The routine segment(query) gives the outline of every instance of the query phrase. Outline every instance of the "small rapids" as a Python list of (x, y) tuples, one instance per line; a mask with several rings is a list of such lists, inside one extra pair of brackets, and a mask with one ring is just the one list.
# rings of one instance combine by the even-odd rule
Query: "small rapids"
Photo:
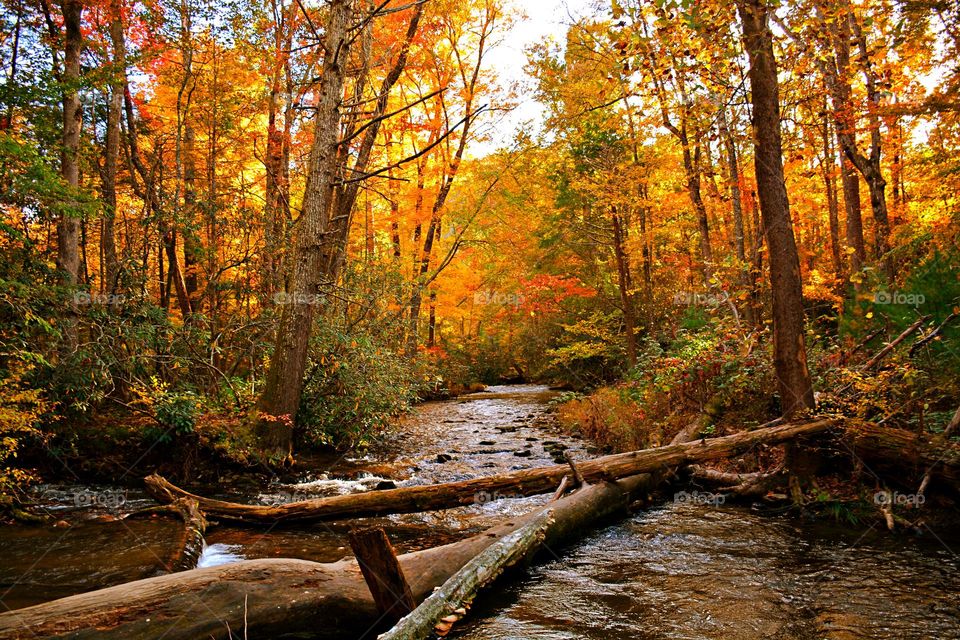
[[(664, 504), (592, 531), (566, 548), (546, 550), (540, 563), (483, 594), (449, 637), (460, 640), (663, 639), (881, 639), (960, 638), (960, 534), (926, 530), (922, 536), (892, 535), (864, 525), (859, 530), (759, 514), (744, 507), (684, 502)], [(556, 432), (546, 410), (553, 393), (541, 385), (495, 386), (486, 392), (419, 406), (387, 443), (359, 457), (345, 457), (307, 472), (295, 481), (242, 492), (224, 486), (220, 496), (263, 504), (478, 477), (561, 462), (566, 449), (579, 459), (597, 454), (585, 441)], [(42, 487), (42, 497), (53, 513), (75, 524), (69, 527), (0, 527), (0, 599), (11, 609), (156, 574), (178, 524), (167, 520), (118, 521), (115, 517), (151, 503), (142, 493), (105, 487)], [(220, 526), (210, 529), (199, 565), (206, 567), (260, 557), (293, 557), (329, 563), (351, 555), (344, 535), (355, 522), (332, 522), (268, 530)], [(455, 541), (545, 502), (548, 496), (477, 495), (473, 504), (450, 510), (367, 519), (365, 524), (383, 524), (400, 553)]]

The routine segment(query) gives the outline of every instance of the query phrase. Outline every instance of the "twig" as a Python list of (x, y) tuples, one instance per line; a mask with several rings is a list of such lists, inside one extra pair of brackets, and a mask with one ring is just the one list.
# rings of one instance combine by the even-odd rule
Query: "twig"
[(569, 485), (569, 476), (565, 475), (562, 479), (556, 490), (552, 496), (550, 502), (556, 501), (562, 497)]
[(922, 324), (928, 320), (931, 316), (927, 315), (922, 317), (904, 331), (896, 338), (882, 349), (875, 355), (863, 366), (863, 370), (869, 370), (873, 368), (884, 358), (890, 353), (901, 343), (918, 330)]
[(582, 488), (588, 485), (582, 473), (575, 463), (573, 456), (569, 450), (564, 452), (564, 457), (571, 469), (578, 486)]
[[(960, 408), (958, 408), (951, 420), (943, 432), (942, 436), (946, 441), (952, 433), (960, 424)], [(917, 491), (918, 496), (923, 495), (931, 479), (933, 470), (937, 463), (933, 463), (927, 470)]]
[(959, 316), (960, 314), (952, 313), (946, 318), (933, 330), (925, 336), (916, 341), (911, 347), (909, 351), (909, 356), (912, 357), (916, 351), (928, 343), (941, 334), (946, 325)]

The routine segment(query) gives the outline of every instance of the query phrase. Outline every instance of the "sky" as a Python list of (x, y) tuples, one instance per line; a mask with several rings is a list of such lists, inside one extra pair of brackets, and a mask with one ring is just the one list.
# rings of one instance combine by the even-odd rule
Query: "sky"
[(506, 84), (518, 83), (517, 106), (508, 113), (497, 113), (485, 120), (484, 133), (490, 134), (490, 141), (476, 141), (471, 146), (470, 155), (480, 157), (512, 143), (516, 129), (530, 122), (534, 123), (532, 133), (538, 130), (537, 124), (541, 118), (544, 109), (533, 99), (533, 89), (531, 80), (524, 71), (527, 60), (525, 50), (529, 45), (550, 38), (560, 44), (564, 43), (567, 26), (577, 18), (592, 12), (590, 7), (596, 0), (509, 0), (526, 17), (520, 17), (498, 45), (491, 49), (483, 64)]

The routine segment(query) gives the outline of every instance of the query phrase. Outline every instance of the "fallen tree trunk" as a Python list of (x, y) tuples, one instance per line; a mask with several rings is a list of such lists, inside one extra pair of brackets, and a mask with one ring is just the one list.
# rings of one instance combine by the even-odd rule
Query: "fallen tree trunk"
[(413, 611), (402, 619), (388, 632), (379, 636), (377, 640), (423, 640), (431, 635), (442, 618), (453, 616), (445, 625), (445, 632), (453, 622), (461, 616), (456, 612), (468, 605), (479, 589), (490, 583), (506, 569), (521, 561), (542, 542), (544, 534), (552, 522), (551, 510), (547, 509), (520, 528), (493, 544), (476, 556), (429, 596)]
[[(197, 500), (202, 511), (209, 516), (241, 523), (273, 525), (279, 522), (291, 523), (362, 517), (443, 509), (475, 503), (478, 497), (505, 493), (527, 496), (553, 491), (569, 471), (569, 465), (557, 465), (444, 484), (416, 486), (323, 498), (274, 506), (248, 505), (210, 499), (192, 494), (155, 475), (146, 478), (148, 492), (158, 501), (169, 502), (181, 496)], [(781, 444), (800, 436), (823, 432), (838, 422), (830, 418), (807, 423), (783, 425), (749, 431), (727, 436), (608, 456), (579, 462), (578, 466), (587, 481), (610, 480), (738, 454), (757, 446)]]
[[(324, 563), (290, 559), (258, 559), (150, 578), (0, 614), (0, 639), (69, 638), (80, 640), (157, 640), (229, 639), (239, 637), (263, 638), (299, 633), (318, 638), (372, 638), (380, 630), (376, 607), (355, 560)], [(546, 548), (581, 534), (595, 521), (625, 509), (632, 499), (649, 489), (650, 474), (642, 474), (618, 480), (591, 485), (529, 514), (459, 542), (398, 556), (416, 602), (420, 602), (472, 559), (499, 540), (550, 510), (552, 520), (543, 533)]]
[(852, 425), (846, 429), (843, 438), (849, 453), (856, 459), (864, 461), (876, 472), (890, 472), (890, 479), (906, 486), (915, 487), (915, 482), (927, 474), (953, 490), (960, 492), (960, 445), (949, 442), (941, 436), (914, 433), (906, 430), (883, 427), (867, 423)]

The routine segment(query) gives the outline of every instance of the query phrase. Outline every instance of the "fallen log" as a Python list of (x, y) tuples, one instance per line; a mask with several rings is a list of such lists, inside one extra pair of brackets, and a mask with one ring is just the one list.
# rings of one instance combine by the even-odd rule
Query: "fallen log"
[(916, 341), (911, 347), (908, 353), (910, 357), (914, 356), (915, 352), (933, 340), (938, 336), (941, 335), (946, 326), (955, 319), (960, 316), (960, 314), (954, 312), (945, 318), (937, 327), (921, 338)]
[[(506, 493), (529, 496), (553, 491), (571, 468), (567, 465), (556, 465), (443, 484), (415, 486), (322, 498), (273, 506), (249, 505), (211, 499), (195, 495), (177, 487), (158, 475), (149, 476), (145, 480), (149, 494), (160, 502), (169, 502), (179, 497), (196, 499), (202, 511), (209, 516), (240, 523), (268, 525), (363, 517), (451, 508), (475, 503), (478, 497)], [(610, 480), (738, 454), (757, 446), (782, 444), (800, 436), (822, 432), (838, 423), (833, 419), (823, 419), (812, 422), (782, 425), (749, 431), (727, 436), (675, 444), (657, 448), (611, 455), (576, 463), (587, 483), (604, 479)]]
[(929, 434), (918, 434), (910, 431), (879, 426), (867, 423), (850, 425), (844, 432), (843, 441), (847, 450), (855, 459), (865, 461), (873, 471), (890, 473), (890, 481), (895, 480), (898, 485), (914, 487), (914, 482), (928, 473), (942, 484), (960, 493), (960, 445), (946, 441), (943, 437)]
[(423, 640), (429, 637), (444, 617), (451, 617), (444, 626), (443, 632), (460, 616), (479, 589), (490, 583), (506, 569), (521, 561), (542, 542), (544, 534), (552, 522), (551, 510), (541, 511), (538, 516), (478, 554), (429, 596), (413, 611), (402, 619), (388, 632), (379, 636), (377, 640)]
[[(228, 639), (238, 637), (267, 638), (300, 633), (315, 638), (372, 638), (380, 631), (375, 604), (355, 560), (324, 563), (290, 559), (258, 559), (150, 578), (0, 614), (0, 639), (69, 638), (77, 640), (194, 640), (198, 638)], [(650, 474), (641, 474), (616, 481), (593, 484), (524, 516), (459, 542), (398, 556), (416, 602), (420, 602), (486, 548), (550, 510), (552, 521), (544, 530), (543, 548), (582, 534), (592, 523), (626, 508), (631, 499), (649, 490)]]
[(764, 472), (751, 472), (745, 473), (725, 472), (705, 467), (701, 465), (690, 465), (688, 468), (692, 479), (713, 483), (720, 485), (737, 485), (747, 482), (756, 480), (767, 474)]

